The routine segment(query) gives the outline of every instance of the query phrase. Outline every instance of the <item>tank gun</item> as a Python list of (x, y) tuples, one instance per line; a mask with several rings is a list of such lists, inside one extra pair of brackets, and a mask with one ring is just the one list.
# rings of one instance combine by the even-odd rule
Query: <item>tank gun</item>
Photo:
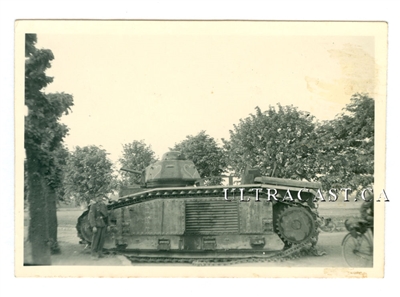
[(120, 170), (125, 171), (127, 172), (141, 175), (142, 173), (141, 171), (135, 170), (130, 169), (122, 167), (121, 169), (120, 167)]

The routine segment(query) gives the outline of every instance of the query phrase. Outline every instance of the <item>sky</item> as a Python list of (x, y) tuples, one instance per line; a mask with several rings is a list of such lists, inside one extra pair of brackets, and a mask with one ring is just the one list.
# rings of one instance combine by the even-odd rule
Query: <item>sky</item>
[(292, 105), (310, 113), (320, 120), (333, 119), (350, 101), (351, 95), (357, 92), (368, 93), (373, 97), (376, 92), (376, 79), (379, 69), (375, 57), (376, 45), (374, 36), (346, 34), (332, 30), (323, 35), (319, 26), (296, 29), (273, 25), (241, 22), (130, 22), (116, 27), (95, 23), (90, 26), (78, 26), (71, 30), (38, 30), (37, 48), (51, 49), (55, 57), (47, 74), (55, 79), (44, 91), (48, 93), (61, 92), (72, 94), (74, 98), (73, 112), (61, 119), (71, 130), (64, 141), (71, 151), (77, 146), (95, 145), (102, 146), (109, 154), (111, 160), (115, 163), (122, 154), (122, 145), (141, 139), (152, 148), (158, 158), (189, 135), (196, 135), (203, 129), (220, 144), (222, 138), (229, 139), (229, 131), (243, 119), (254, 113), (256, 105), (265, 110), (277, 104)]

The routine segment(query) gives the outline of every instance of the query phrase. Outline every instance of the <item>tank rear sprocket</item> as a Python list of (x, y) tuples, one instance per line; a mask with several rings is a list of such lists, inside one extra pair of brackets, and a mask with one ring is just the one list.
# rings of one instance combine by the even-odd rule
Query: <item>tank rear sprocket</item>
[(279, 237), (284, 241), (285, 245), (298, 244), (310, 241), (316, 234), (317, 227), (315, 218), (313, 213), (305, 207), (296, 205), (287, 205), (281, 209), (278, 215), (276, 222), (276, 229)]

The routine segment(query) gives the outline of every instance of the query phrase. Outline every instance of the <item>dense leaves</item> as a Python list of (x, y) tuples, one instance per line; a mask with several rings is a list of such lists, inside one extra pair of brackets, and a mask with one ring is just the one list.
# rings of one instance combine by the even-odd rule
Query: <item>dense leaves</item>
[(186, 139), (175, 145), (173, 150), (181, 152), (189, 160), (193, 161), (201, 177), (206, 185), (219, 185), (222, 181), (221, 175), (226, 170), (226, 164), (224, 154), (222, 148), (220, 148), (214, 138), (207, 135), (205, 131), (202, 131), (195, 136), (187, 136)]
[[(141, 171), (140, 172), (152, 163), (156, 162), (155, 154), (151, 147), (145, 144), (143, 140), (139, 141), (136, 140), (131, 143), (125, 144), (123, 146), (123, 154), (119, 161), (123, 168), (132, 170)], [(139, 184), (141, 175), (122, 171), (121, 170), (122, 181), (122, 185), (126, 185)]]
[(114, 190), (116, 186), (115, 176), (113, 174), (113, 164), (109, 159), (105, 150), (93, 145), (89, 146), (75, 148), (75, 149), (70, 155), (67, 161), (65, 175), (65, 187), (66, 195), (74, 197), (79, 203), (83, 202), (90, 203), (90, 200), (99, 195), (105, 196)]
[(242, 173), (247, 166), (260, 168), (262, 175), (284, 178), (312, 180), (316, 178), (316, 172), (314, 166), (315, 158), (313, 145), (315, 141), (316, 137), (314, 130), (315, 126), (314, 119), (309, 113), (303, 112), (292, 106), (284, 106), (278, 105), (277, 108), (271, 106), (268, 110), (262, 112), (258, 106), (255, 113), (244, 119), (241, 119), (238, 125), (234, 125), (234, 130), (230, 130), (230, 140), (224, 140), (224, 147), (227, 153), (227, 158), (230, 168), (238, 175)]
[(230, 167), (236, 174), (240, 174), (247, 166), (260, 168), (262, 175), (311, 181), (320, 180), (325, 191), (331, 188), (350, 188), (354, 190), (372, 186), (374, 170), (374, 100), (365, 94), (354, 94), (351, 99), (351, 103), (346, 106), (343, 112), (330, 121), (319, 123), (309, 114), (291, 106), (270, 107), (268, 111), (262, 112), (257, 106), (256, 113), (240, 121), (230, 133), (230, 140), (224, 140), (224, 147), (227, 153), (227, 159)]
[(317, 130), (318, 136), (318, 165), (321, 176), (320, 179), (326, 188), (335, 188), (348, 187), (355, 190), (372, 185), (374, 180), (374, 100), (367, 95), (363, 94), (354, 94), (351, 99), (351, 103), (346, 106), (343, 113), (337, 116), (334, 120), (325, 122), (320, 125)]
[(52, 82), (54, 78), (46, 76), (45, 71), (51, 67), (50, 61), (54, 59), (53, 53), (49, 50), (45, 49), (36, 49), (35, 46), (37, 39), (35, 34), (26, 34), (26, 43), (25, 82), (25, 104), (28, 108), (28, 114), (25, 118), (25, 149), (29, 150), (34, 153), (40, 164), (41, 174), (48, 175), (53, 165), (53, 157), (52, 152), (58, 148), (68, 132), (68, 128), (59, 122), (61, 116), (68, 113), (73, 103), (73, 99), (71, 95), (63, 93), (46, 94), (41, 90)]
[(68, 197), (65, 194), (64, 184), (66, 164), (67, 160), (69, 156), (69, 150), (64, 146), (60, 146), (52, 152), (52, 165), (46, 177), (47, 182), (48, 186), (52, 188), (55, 192), (57, 201), (68, 201)]

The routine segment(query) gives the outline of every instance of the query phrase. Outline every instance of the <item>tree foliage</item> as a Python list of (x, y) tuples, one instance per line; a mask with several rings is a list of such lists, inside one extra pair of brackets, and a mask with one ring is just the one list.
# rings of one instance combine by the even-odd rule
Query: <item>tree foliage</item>
[(51, 50), (43, 49), (36, 49), (35, 45), (37, 38), (35, 34), (26, 34), (26, 41), (25, 52), (27, 57), (25, 65), (25, 104), (28, 108), (28, 114), (25, 118), (25, 149), (34, 154), (39, 163), (39, 168), (42, 175), (47, 177), (50, 186), (57, 187), (61, 185), (61, 180), (57, 176), (55, 166), (57, 155), (56, 151), (61, 147), (64, 138), (68, 132), (68, 127), (59, 122), (62, 115), (67, 115), (73, 103), (73, 96), (63, 93), (56, 93), (46, 94), (41, 90), (52, 82), (54, 78), (46, 76), (45, 71), (51, 67), (50, 61), (54, 59)]
[(260, 168), (261, 174), (267, 176), (306, 180), (314, 180), (316, 177), (316, 171), (313, 165), (315, 161), (314, 146), (316, 136), (314, 132), (315, 125), (313, 116), (308, 113), (300, 111), (296, 108), (292, 106), (284, 106), (278, 105), (277, 108), (270, 106), (268, 110), (262, 112), (260, 108), (256, 106), (256, 113), (244, 119), (241, 119), (238, 125), (234, 125), (234, 129), (230, 131), (230, 140), (224, 140), (224, 147), (227, 153), (227, 161), (231, 169), (239, 176), (247, 166)]
[(65, 195), (64, 183), (65, 177), (66, 163), (70, 153), (67, 148), (63, 144), (56, 149), (52, 153), (52, 159), (53, 165), (47, 176), (47, 183), (50, 187), (54, 189), (57, 201), (69, 201)]
[(113, 164), (108, 158), (105, 150), (93, 145), (89, 146), (75, 148), (75, 149), (70, 155), (66, 163), (65, 178), (65, 187), (66, 195), (71, 196), (71, 195), (79, 202), (84, 202), (88, 203), (98, 195), (106, 195), (116, 188), (116, 182), (115, 177), (113, 174)]
[(207, 135), (205, 131), (201, 131), (200, 133), (194, 136), (187, 136), (186, 139), (177, 144), (173, 148), (173, 150), (182, 152), (187, 159), (193, 161), (202, 179), (203, 178), (206, 185), (219, 185), (222, 181), (221, 174), (226, 170), (226, 164), (223, 149), (219, 147), (215, 139)]
[[(151, 147), (151, 146), (145, 144), (143, 140), (139, 141), (136, 140), (131, 143), (125, 144), (123, 146), (123, 154), (119, 161), (122, 167), (133, 170), (141, 171), (151, 164), (156, 161), (155, 154)], [(122, 181), (122, 185), (140, 184), (140, 175), (123, 171), (121, 171)]]
[(374, 180), (374, 100), (365, 94), (356, 94), (352, 96), (351, 101), (344, 109), (344, 111), (333, 120), (322, 123), (317, 129), (318, 137), (318, 163), (315, 164), (319, 169), (321, 175), (320, 179), (326, 189), (349, 187), (355, 190), (372, 185)]
[(28, 109), (28, 114), (25, 118), (24, 144), (26, 156), (25, 177), (30, 219), (29, 224), (28, 238), (32, 246), (32, 263), (37, 264), (50, 264), (49, 247), (55, 248), (57, 240), (56, 230), (57, 226), (56, 207), (55, 209), (56, 197), (53, 190), (60, 184), (54, 176), (55, 156), (54, 152), (61, 146), (61, 142), (68, 132), (68, 128), (59, 122), (62, 115), (67, 114), (73, 104), (72, 96), (67, 94), (44, 94), (43, 89), (53, 81), (53, 77), (48, 77), (45, 72), (51, 66), (50, 62), (54, 59), (53, 53), (47, 49), (39, 49), (35, 47), (37, 40), (36, 34), (25, 34), (25, 104)]

